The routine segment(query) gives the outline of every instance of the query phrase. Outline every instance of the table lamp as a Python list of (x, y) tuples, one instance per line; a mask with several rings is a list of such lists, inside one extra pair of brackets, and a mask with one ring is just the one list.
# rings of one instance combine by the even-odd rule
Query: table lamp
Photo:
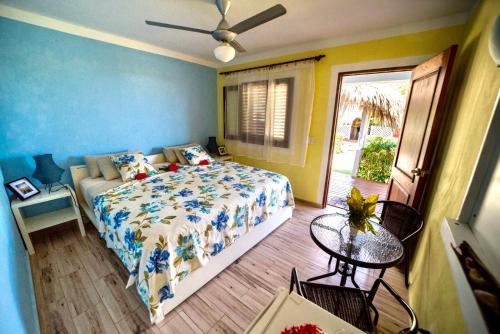
[(58, 166), (54, 161), (51, 154), (43, 154), (39, 155), (33, 156), (36, 164), (35, 170), (32, 176), (41, 182), (50, 193), (52, 190), (53, 185), (58, 183), (59, 185), (63, 186), (60, 182), (64, 169)]
[(218, 152), (218, 145), (216, 141), (216, 137), (208, 137), (208, 139), (209, 139), (207, 144), (206, 147), (209, 153), (213, 154), (217, 154)]

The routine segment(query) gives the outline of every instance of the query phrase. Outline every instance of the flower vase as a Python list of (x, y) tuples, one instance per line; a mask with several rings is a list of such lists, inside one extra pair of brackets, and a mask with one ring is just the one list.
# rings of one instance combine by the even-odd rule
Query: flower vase
[(348, 226), (350, 227), (350, 235), (353, 240), (357, 235), (359, 233), (359, 229), (356, 228), (352, 226)]

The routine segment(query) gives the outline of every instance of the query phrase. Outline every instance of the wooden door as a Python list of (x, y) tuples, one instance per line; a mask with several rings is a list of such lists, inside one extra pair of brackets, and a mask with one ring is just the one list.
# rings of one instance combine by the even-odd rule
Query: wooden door
[(413, 207), (419, 208), (423, 193), (431, 173), (432, 162), (444, 113), (445, 93), (450, 77), (452, 65), (456, 54), (457, 46), (455, 45), (437, 55), (413, 69), (409, 94), (406, 105), (404, 119), (397, 151), (388, 190), (388, 199), (408, 204)]

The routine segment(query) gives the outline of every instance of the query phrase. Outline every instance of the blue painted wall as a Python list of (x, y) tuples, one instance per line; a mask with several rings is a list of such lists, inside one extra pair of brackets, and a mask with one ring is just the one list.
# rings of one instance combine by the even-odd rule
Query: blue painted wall
[[(32, 174), (34, 169), (33, 154), (53, 153), (55, 161), (66, 170), (62, 180), (69, 183), (70, 177), (68, 166), (83, 163), (83, 155), (112, 152), (128, 149), (141, 149), (147, 154), (162, 152), (160, 147), (194, 141), (205, 143), (208, 137), (217, 134), (216, 89), (216, 72), (211, 68), (75, 36), (7, 19), (0, 17), (0, 166), (7, 181)], [(28, 257), (10, 212), (8, 200), (3, 187), (0, 191), (0, 327), (2, 333), (39, 333)], [(0, 172), (0, 186), (5, 181)]]
[[(37, 314), (32, 280), (27, 252), (25, 251), (23, 243), (11, 213), (9, 201), (6, 193), (3, 187), (0, 187), (0, 285), (1, 289), (0, 296), (0, 332), (5, 333), (39, 333), (38, 319)], [(0, 185), (4, 183), (3, 175), (0, 168)]]
[[(6, 180), (31, 175), (34, 169), (33, 154), (53, 153), (55, 161), (64, 168), (83, 162), (83, 155), (113, 152), (128, 149), (141, 149), (147, 154), (160, 152), (162, 146), (178, 144), (195, 140), (205, 144), (208, 136), (217, 134), (216, 89), (216, 70), (207, 67), (55, 31), (0, 17), (0, 162)], [(71, 179), (68, 168), (63, 177), (66, 182)]]

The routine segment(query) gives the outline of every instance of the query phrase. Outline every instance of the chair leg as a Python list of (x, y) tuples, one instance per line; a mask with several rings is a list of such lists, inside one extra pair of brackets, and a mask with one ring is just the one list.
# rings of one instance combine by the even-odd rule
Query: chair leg
[(328, 266), (330, 266), (333, 258), (334, 257), (330, 256), (328, 264)]
[(372, 305), (374, 304), (370, 305), (370, 307), (374, 312), (374, 317), (372, 321), (373, 321), (374, 328), (375, 327), (376, 327), (378, 323), (379, 317), (379, 313), (377, 309)]

